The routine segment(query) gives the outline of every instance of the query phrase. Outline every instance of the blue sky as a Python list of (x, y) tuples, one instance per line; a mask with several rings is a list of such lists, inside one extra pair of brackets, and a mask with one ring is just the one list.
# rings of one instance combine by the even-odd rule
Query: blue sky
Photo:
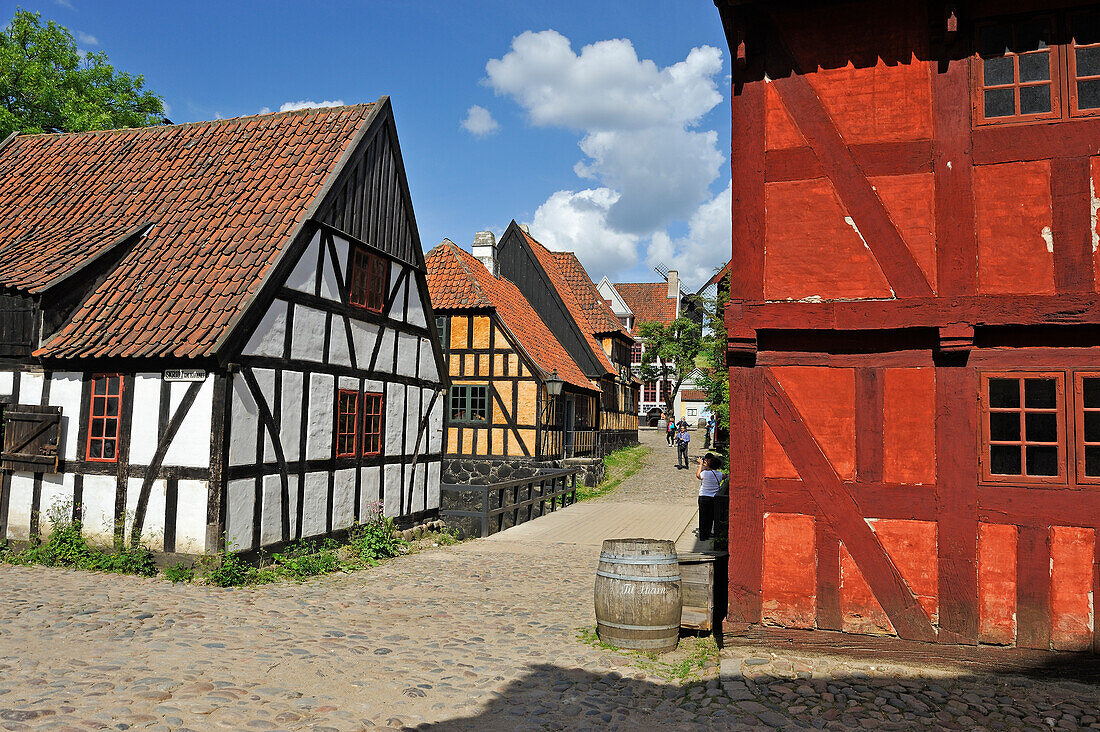
[(511, 219), (530, 224), (533, 235), (551, 248), (576, 250), (596, 282), (605, 274), (617, 281), (653, 281), (656, 262), (680, 270), (688, 285), (696, 285), (729, 257), (729, 61), (718, 13), (710, 0), (555, 1), (539, 3), (510, 1), (374, 0), (367, 2), (108, 2), (88, 0), (27, 0), (17, 5), (68, 27), (83, 49), (105, 51), (116, 68), (146, 76), (147, 86), (164, 97), (174, 123), (252, 114), (299, 102), (363, 102), (391, 96), (422, 243), (427, 250), (446, 237), (467, 246), (478, 229), (501, 233)]

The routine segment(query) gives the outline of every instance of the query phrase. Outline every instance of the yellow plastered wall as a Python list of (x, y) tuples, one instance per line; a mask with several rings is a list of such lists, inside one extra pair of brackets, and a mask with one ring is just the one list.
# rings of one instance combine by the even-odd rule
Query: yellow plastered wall
[(490, 340), (489, 336), (491, 325), (490, 320), (488, 316), (476, 316), (472, 318), (473, 348), (478, 349), (488, 349)]
[(455, 316), (451, 316), (450, 324), (451, 331), (450, 334), (451, 349), (463, 349), (467, 348), (467, 338), (469, 325), (468, 318)]
[(490, 374), (489, 359), (489, 355), (478, 355), (478, 375), (484, 375), (486, 376)]
[(524, 424), (535, 424), (537, 416), (537, 399), (538, 387), (533, 381), (526, 381), (524, 382), (518, 382), (518, 413), (515, 415), (517, 423)]

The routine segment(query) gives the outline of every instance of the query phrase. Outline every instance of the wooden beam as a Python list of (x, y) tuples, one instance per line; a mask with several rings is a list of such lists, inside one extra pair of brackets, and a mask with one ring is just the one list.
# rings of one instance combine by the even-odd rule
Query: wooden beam
[[(850, 153), (865, 176), (872, 177), (916, 174), (933, 172), (932, 140), (915, 140), (911, 141), (854, 144), (849, 146)], [(803, 146), (801, 147), (768, 150), (765, 154), (766, 182), (803, 181), (827, 176), (812, 148)]]
[(1002, 163), (1100, 155), (1100, 118), (1092, 117), (1023, 125), (987, 125), (976, 128), (973, 133), (973, 160), (975, 165), (988, 165)]
[(1019, 529), (1017, 552), (1017, 645), (1026, 648), (1050, 650), (1050, 529), (1041, 527)]
[(1092, 248), (1094, 235), (1090, 207), (1092, 182), (1090, 158), (1086, 157), (1058, 158), (1051, 161), (1050, 184), (1052, 207), (1052, 238), (1056, 288), (1059, 293), (1085, 292), (1090, 293), (1094, 291), (1094, 253)]
[(752, 81), (744, 84), (732, 100), (732, 116), (733, 142), (731, 156), (731, 173), (737, 184), (733, 189), (732, 214), (732, 247), (731, 260), (739, 264), (730, 270), (730, 300), (763, 299), (764, 293), (765, 186), (765, 81)]
[(730, 425), (729, 545), (730, 549), (728, 610), (727, 621), (735, 625), (745, 625), (759, 622), (761, 618), (764, 494), (763, 457), (763, 370), (751, 367), (730, 367), (730, 412), (739, 416)]
[(856, 465), (857, 475), (859, 482), (882, 482), (884, 466), (884, 389), (883, 368), (860, 367), (856, 371), (855, 435)]
[(970, 106), (959, 100), (968, 100), (970, 92), (969, 58), (946, 62), (946, 70), (941, 70), (936, 63), (930, 63), (934, 138), (933, 144), (935, 204), (935, 226), (937, 261), (937, 292), (945, 296), (974, 295), (977, 289), (977, 242), (975, 234)]

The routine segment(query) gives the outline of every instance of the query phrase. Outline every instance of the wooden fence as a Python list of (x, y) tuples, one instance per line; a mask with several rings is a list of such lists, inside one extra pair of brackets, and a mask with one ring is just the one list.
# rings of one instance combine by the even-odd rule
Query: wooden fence
[[(481, 486), (441, 484), (444, 495), (443, 507), (440, 513), (444, 520), (457, 519), (464, 523), (472, 522), (479, 530), (479, 536), (484, 537), (545, 514), (548, 506), (550, 512), (576, 502), (576, 481), (578, 469), (546, 471), (534, 476)], [(448, 493), (459, 500), (477, 497), (476, 510), (449, 508)]]

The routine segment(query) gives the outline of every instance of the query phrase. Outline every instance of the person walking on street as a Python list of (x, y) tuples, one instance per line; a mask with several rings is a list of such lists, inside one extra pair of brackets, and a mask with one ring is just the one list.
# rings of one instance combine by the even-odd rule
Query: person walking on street
[(715, 511), (719, 493), (723, 478), (723, 472), (718, 470), (719, 462), (717, 457), (710, 452), (698, 460), (697, 478), (701, 480), (698, 499), (699, 513), (699, 520), (698, 537), (700, 541), (709, 541), (714, 534), (714, 527)]
[(690, 435), (685, 425), (680, 427), (676, 437), (677, 453), (677, 468), (689, 468), (688, 455), (688, 448), (690, 441)]
[(676, 431), (676, 427), (673, 421), (671, 419), (667, 421), (666, 432), (666, 436), (667, 442), (669, 446), (673, 446), (675, 443)]
[(705, 433), (705, 438), (704, 449), (709, 450), (712, 446), (714, 423), (714, 417), (712, 414), (706, 422)]

